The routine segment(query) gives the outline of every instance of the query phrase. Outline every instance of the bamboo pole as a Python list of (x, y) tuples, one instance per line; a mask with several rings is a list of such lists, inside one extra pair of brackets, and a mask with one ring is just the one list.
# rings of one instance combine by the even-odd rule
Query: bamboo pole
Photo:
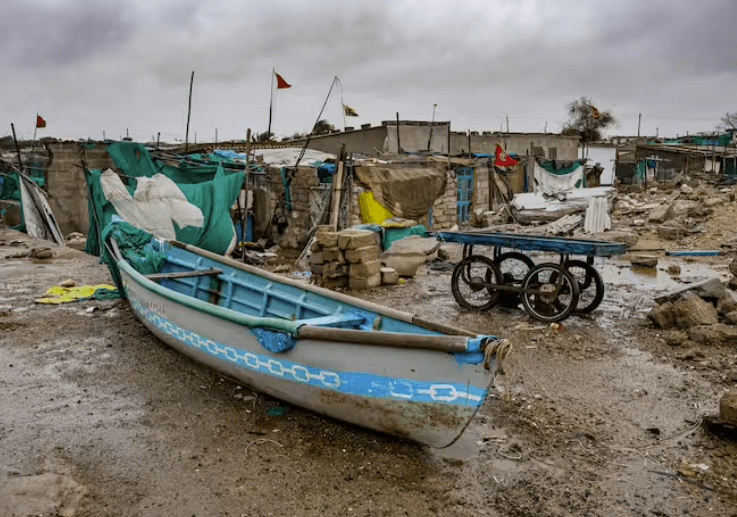
[(186, 127), (185, 142), (185, 155), (188, 151), (188, 136), (190, 123), (191, 109), (192, 97), (193, 83), (194, 75), (194, 71), (192, 71), (191, 76), (189, 92), (188, 107), (187, 123)]
[(331, 208), (329, 224), (338, 230), (338, 223), (340, 208), (340, 204), (344, 171), (346, 154), (346, 146), (343, 144), (340, 151), (337, 166), (337, 170), (332, 182), (331, 197)]
[[(246, 240), (247, 218), (248, 196), (248, 189), (246, 188), (243, 202), (241, 223), (242, 233), (242, 243), (241, 247), (242, 255), (242, 259), (245, 264), (246, 260), (245, 244)], [(249, 127), (247, 131), (246, 150), (246, 164), (245, 168), (246, 174), (244, 178), (244, 183), (247, 187), (249, 179), (249, 162), (251, 139), (251, 130)]]
[(15, 124), (11, 123), (11, 126), (13, 137), (14, 142), (18, 158), (19, 169), (22, 169), (22, 158), (20, 149), (15, 130), (14, 125)]

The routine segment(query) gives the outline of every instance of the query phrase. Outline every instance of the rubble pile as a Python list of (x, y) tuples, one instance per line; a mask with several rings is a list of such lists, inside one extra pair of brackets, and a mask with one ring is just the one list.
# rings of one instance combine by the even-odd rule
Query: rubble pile
[(359, 290), (380, 286), (383, 283), (398, 283), (397, 272), (390, 268), (383, 268), (379, 256), (381, 250), (379, 233), (368, 230), (347, 229), (339, 232), (335, 231), (329, 226), (321, 226), (316, 234), (311, 249), (310, 263), (312, 281), (318, 285), (332, 289), (342, 287)]
[[(647, 316), (657, 326), (666, 331), (663, 336), (667, 343), (675, 346), (682, 345), (737, 343), (737, 292), (724, 286), (718, 278), (712, 278), (687, 284), (683, 287), (658, 296), (654, 300), (656, 305)], [(734, 286), (736, 278), (729, 282)]]
[(704, 183), (693, 187), (683, 183), (678, 189), (668, 192), (654, 187), (641, 194), (620, 194), (615, 201), (612, 216), (617, 219), (620, 226), (632, 226), (642, 231), (654, 231), (662, 240), (677, 241), (689, 235), (705, 232), (703, 222), (720, 206), (735, 199), (735, 192), (730, 188), (717, 189)]

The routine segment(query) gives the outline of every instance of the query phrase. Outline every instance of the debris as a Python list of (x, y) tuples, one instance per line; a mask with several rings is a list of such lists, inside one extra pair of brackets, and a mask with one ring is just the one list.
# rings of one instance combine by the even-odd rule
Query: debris
[(686, 330), (697, 325), (712, 325), (718, 323), (718, 317), (716, 308), (710, 303), (704, 300), (693, 292), (685, 292), (673, 305), (672, 310), (673, 316), (678, 326), (682, 329)]
[(680, 266), (676, 265), (671, 265), (667, 267), (666, 272), (671, 275), (675, 276), (680, 275), (681, 271), (681, 270)]
[(655, 303), (661, 304), (667, 301), (675, 301), (683, 296), (686, 291), (692, 291), (702, 298), (716, 302), (722, 295), (724, 291), (724, 287), (718, 278), (710, 278), (702, 281), (690, 283), (682, 287), (662, 294), (654, 298)]
[(721, 418), (732, 424), (737, 425), (737, 388), (733, 388), (722, 395), (719, 405)]
[(52, 258), (53, 254), (50, 248), (32, 248), (29, 254), (29, 258), (41, 259), (45, 259)]
[(382, 284), (399, 284), (399, 276), (396, 271), (392, 268), (387, 267), (383, 267), (380, 269)]
[(698, 325), (689, 329), (689, 336), (690, 340), (696, 343), (709, 345), (722, 344), (732, 344), (737, 343), (737, 327), (720, 323), (710, 325)]
[(631, 264), (636, 266), (649, 267), (655, 267), (658, 263), (658, 257), (651, 255), (636, 255), (630, 259)]
[(686, 332), (678, 330), (671, 330), (663, 333), (662, 337), (668, 345), (675, 346), (679, 346), (684, 342), (688, 340), (688, 335)]
[(729, 313), (737, 310), (737, 292), (733, 291), (729, 289), (725, 289), (717, 304), (717, 310), (719, 314), (725, 315)]
[(647, 316), (651, 320), (659, 327), (666, 330), (670, 329), (675, 326), (675, 322), (672, 310), (674, 304), (670, 301), (666, 301), (660, 305), (653, 308)]
[(66, 288), (70, 288), (75, 287), (76, 284), (74, 280), (72, 279), (68, 279), (58, 284), (62, 287)]

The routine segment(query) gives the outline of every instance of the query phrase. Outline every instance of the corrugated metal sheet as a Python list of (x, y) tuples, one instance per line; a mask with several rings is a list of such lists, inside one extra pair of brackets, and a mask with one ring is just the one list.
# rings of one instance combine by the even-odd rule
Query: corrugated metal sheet
[(611, 228), (611, 218), (609, 214), (608, 199), (605, 197), (591, 197), (585, 214), (584, 229), (585, 233), (598, 233)]

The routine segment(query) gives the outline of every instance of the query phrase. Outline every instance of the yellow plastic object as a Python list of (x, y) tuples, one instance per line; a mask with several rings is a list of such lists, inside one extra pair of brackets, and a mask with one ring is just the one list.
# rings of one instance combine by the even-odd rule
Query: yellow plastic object
[(359, 194), (358, 200), (362, 221), (365, 224), (373, 223), (377, 224), (381, 223), (386, 219), (393, 217), (393, 214), (376, 200), (372, 191), (366, 191)]
[(75, 301), (79, 298), (85, 298), (91, 296), (99, 289), (115, 290), (114, 286), (106, 284), (101, 284), (93, 286), (80, 286), (69, 288), (58, 286), (53, 286), (46, 291), (43, 298), (35, 300), (38, 303), (57, 304)]

